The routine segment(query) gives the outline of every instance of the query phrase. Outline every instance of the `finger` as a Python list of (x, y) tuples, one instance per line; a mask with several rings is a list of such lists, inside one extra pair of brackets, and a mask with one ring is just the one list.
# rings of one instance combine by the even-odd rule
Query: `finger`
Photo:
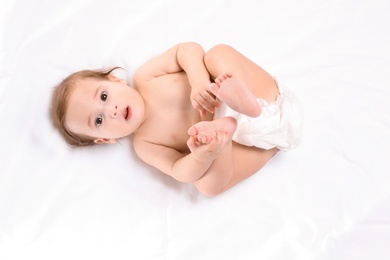
[(193, 107), (195, 108), (201, 112), (201, 116), (204, 116), (206, 113), (205, 109), (206, 110), (212, 113), (214, 113), (214, 107), (210, 106), (206, 100), (201, 96), (196, 100), (195, 99), (196, 105)]
[[(214, 107), (218, 107), (219, 105), (218, 100), (217, 102), (216, 97), (211, 91), (207, 90), (207, 94), (203, 95), (202, 96), (207, 103), (211, 106)], [(215, 83), (214, 85), (216, 85)]]
[(203, 108), (200, 112), (200, 116), (203, 117), (207, 116), (206, 115), (206, 110), (204, 109)]
[(200, 111), (204, 109), (203, 108), (199, 102), (195, 99), (195, 98), (191, 100), (192, 106), (196, 109)]
[(193, 99), (194, 102), (193, 103), (194, 108), (195, 108), (200, 111), (204, 109), (204, 105), (205, 101), (203, 97), (200, 94), (198, 97)]
[(201, 117), (204, 117), (206, 114), (206, 110), (197, 100), (193, 100), (192, 104), (194, 108), (198, 110), (200, 114)]
[(193, 137), (194, 136), (190, 136), (188, 140), (187, 141), (187, 145), (190, 149), (190, 151), (193, 147), (194, 149), (196, 145), (195, 146), (195, 141)]
[[(207, 90), (208, 92), (208, 96), (207, 94), (206, 100), (212, 107), (216, 108), (220, 105), (217, 99), (217, 97), (214, 93), (215, 89), (214, 87), (210, 85), (209, 89)], [(213, 85), (217, 88), (216, 92), (218, 91), (218, 87), (214, 82)]]
[(219, 86), (215, 83), (211, 83), (208, 88), (207, 90), (213, 94), (213, 95), (217, 96), (218, 90), (219, 90)]
[(214, 113), (216, 107), (219, 107), (219, 104), (217, 100), (209, 93), (206, 94), (201, 96), (200, 100), (198, 102), (203, 108), (212, 113)]

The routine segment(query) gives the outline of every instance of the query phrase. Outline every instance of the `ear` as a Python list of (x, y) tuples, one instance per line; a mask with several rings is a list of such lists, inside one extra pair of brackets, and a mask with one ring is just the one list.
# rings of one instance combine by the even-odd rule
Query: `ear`
[(93, 141), (97, 144), (111, 144), (116, 143), (117, 140), (115, 139), (99, 138), (97, 139), (96, 139)]
[(115, 76), (111, 73), (106, 77), (111, 81), (117, 82), (121, 80)]
[(123, 84), (124, 84), (128, 85), (127, 84), (126, 80), (122, 79), (119, 78), (115, 76), (111, 73), (107, 76), (109, 80), (115, 82), (119, 82)]

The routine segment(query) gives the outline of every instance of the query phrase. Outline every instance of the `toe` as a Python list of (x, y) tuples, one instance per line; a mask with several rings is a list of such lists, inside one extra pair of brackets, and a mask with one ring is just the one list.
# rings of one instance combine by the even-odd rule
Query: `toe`
[(189, 128), (187, 132), (189, 134), (187, 135), (193, 136), (197, 134), (198, 132), (195, 126), (193, 126)]

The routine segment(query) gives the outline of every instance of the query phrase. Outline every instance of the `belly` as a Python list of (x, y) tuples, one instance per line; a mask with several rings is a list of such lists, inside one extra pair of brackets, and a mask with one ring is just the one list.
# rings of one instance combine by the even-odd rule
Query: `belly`
[(162, 124), (157, 129), (156, 127), (153, 136), (154, 141), (153, 142), (157, 144), (175, 149), (183, 153), (188, 153), (189, 151), (187, 144), (187, 139), (188, 141), (189, 136), (187, 132), (192, 125), (187, 124), (182, 121), (176, 121), (169, 122), (171, 121), (166, 121)]
[(175, 149), (180, 152), (185, 154), (190, 152), (187, 145), (187, 142), (190, 136), (188, 134), (188, 129), (195, 124), (201, 121), (208, 121), (212, 120), (213, 114), (208, 114), (203, 118), (200, 117), (200, 113), (196, 110), (191, 108), (186, 111), (180, 110), (180, 113), (166, 113), (157, 117), (155, 123), (149, 127), (150, 130), (147, 139), (152, 140), (153, 143), (168, 147)]
[[(213, 115), (209, 113), (203, 118), (200, 115), (199, 111), (194, 108), (190, 101), (191, 86), (189, 84), (187, 77), (185, 73), (174, 73), (163, 76), (153, 80), (153, 84), (143, 90), (143, 92), (146, 108), (149, 113), (147, 120), (139, 131), (143, 138), (141, 138), (156, 144), (172, 148), (184, 153), (190, 153), (187, 144), (189, 136), (187, 132), (190, 127), (201, 121), (212, 120)], [(166, 90), (169, 86), (169, 91)], [(154, 102), (148, 102), (152, 100)]]

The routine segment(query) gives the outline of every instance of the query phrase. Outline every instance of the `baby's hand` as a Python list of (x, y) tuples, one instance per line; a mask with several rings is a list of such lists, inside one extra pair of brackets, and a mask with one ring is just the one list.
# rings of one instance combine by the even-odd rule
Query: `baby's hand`
[(199, 110), (202, 117), (205, 116), (207, 111), (211, 112), (209, 113), (214, 113), (216, 108), (220, 105), (219, 104), (216, 100), (214, 95), (211, 93), (210, 88), (211, 83), (208, 82), (198, 86), (193, 86), (191, 92), (191, 97), (190, 95), (192, 105), (195, 109)]

